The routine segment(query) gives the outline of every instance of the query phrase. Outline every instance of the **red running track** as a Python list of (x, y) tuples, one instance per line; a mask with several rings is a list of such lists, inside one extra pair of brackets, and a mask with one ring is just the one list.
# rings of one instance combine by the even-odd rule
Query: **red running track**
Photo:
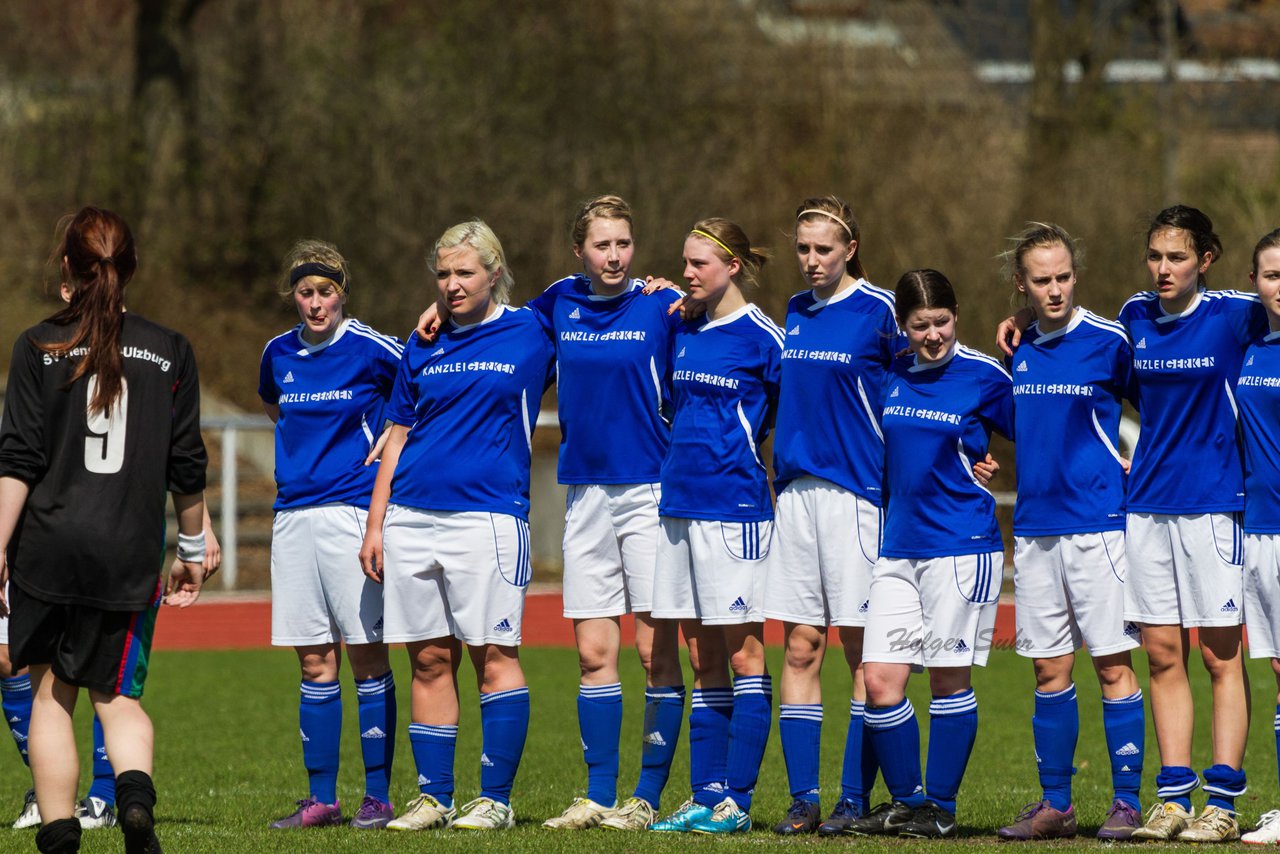
[[(188, 609), (162, 607), (153, 644), (153, 649), (184, 650), (266, 648), (270, 646), (270, 601), (265, 598), (221, 597), (207, 596)], [(561, 593), (557, 590), (530, 592), (526, 599), (522, 643), (527, 646), (547, 646), (574, 647), (572, 621), (563, 618)], [(1015, 642), (1015, 624), (1012, 603), (1002, 601), (999, 607), (993, 644), (998, 648), (1012, 648)], [(765, 638), (768, 645), (782, 644), (782, 625), (774, 620), (765, 624)], [(633, 624), (630, 617), (623, 617), (624, 644), (633, 642)]]

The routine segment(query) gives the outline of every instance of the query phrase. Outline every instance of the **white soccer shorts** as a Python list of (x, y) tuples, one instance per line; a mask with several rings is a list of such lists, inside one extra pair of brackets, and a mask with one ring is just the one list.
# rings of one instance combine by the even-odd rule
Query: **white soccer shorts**
[(1003, 575), (1003, 551), (982, 554), (922, 559), (881, 558), (874, 569), (870, 590), (870, 608), (864, 638), (863, 662), (898, 663), (929, 667), (962, 667), (986, 664), (992, 642)]
[(767, 577), (764, 611), (766, 618), (813, 626), (865, 626), (869, 606), (868, 599), (872, 570), (879, 556), (883, 511), (866, 499), (827, 480), (808, 476), (791, 481), (776, 499), (776, 542)]
[(1126, 548), (1129, 570), (1126, 585), (1125, 619), (1143, 624), (1191, 627), (1231, 626), (1240, 624), (1244, 604), (1243, 538), (1239, 513), (1220, 513), (1189, 515), (1130, 513), (1127, 518)]
[(493, 645), (519, 646), (521, 638), (524, 598), (531, 575), (528, 522), (510, 515), (485, 512), (428, 511), (392, 504), (388, 509), (383, 532), (386, 629), (383, 636), (388, 643), (418, 641), (453, 636), (470, 646)]
[(658, 512), (660, 484), (616, 484), (569, 485), (563, 539), (564, 570), (563, 581), (564, 617), (574, 619), (617, 616), (634, 612), (649, 612), (652, 608), (653, 585), (660, 526)]
[(1246, 534), (1244, 542), (1244, 609), (1250, 658), (1280, 658), (1280, 534)]
[(665, 517), (661, 518), (661, 529), (655, 573), (653, 617), (661, 619), (696, 619), (705, 625), (727, 625), (764, 622), (761, 606), (773, 529), (773, 521), (745, 522), (725, 522)]
[(1032, 658), (1052, 658), (1068, 654), (1086, 645), (1094, 658), (1136, 648), (1139, 644), (1139, 628), (1124, 620), (1126, 563), (1124, 530), (1035, 537), (1015, 537), (1014, 576), (1018, 654)]
[(363, 574), (359, 561), (367, 514), (365, 510), (342, 503), (279, 511), (273, 518), (271, 553), (272, 613), (272, 644), (278, 646), (307, 646), (334, 643), (340, 639), (349, 645), (381, 642), (383, 630), (383, 599), (381, 587)]

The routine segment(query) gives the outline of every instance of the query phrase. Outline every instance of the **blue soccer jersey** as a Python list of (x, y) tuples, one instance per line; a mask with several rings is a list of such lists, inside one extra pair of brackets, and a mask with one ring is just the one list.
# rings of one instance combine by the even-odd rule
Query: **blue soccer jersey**
[(778, 395), (783, 331), (751, 303), (725, 317), (710, 322), (704, 317), (678, 328), (674, 341), (673, 384), (674, 418), (671, 443), (661, 471), (662, 494), (658, 512), (665, 516), (702, 520), (743, 522), (772, 520), (773, 512), (767, 472), (758, 450), (771, 429)]
[(1251, 346), (1246, 352), (1236, 388), (1236, 396), (1241, 418), (1245, 466), (1244, 531), (1253, 534), (1280, 534), (1280, 332), (1271, 332)]
[(448, 323), (431, 345), (412, 335), (404, 353), (387, 416), (392, 422), (411, 427), (392, 480), (391, 503), (433, 511), (487, 511), (527, 519), (532, 436), (543, 394), (553, 376), (554, 348), (542, 320), (531, 309), (516, 309), (503, 305), (481, 323), (463, 327)]
[(949, 356), (938, 362), (918, 364), (914, 355), (895, 361), (889, 370), (882, 425), (886, 448), (885, 462), (886, 516), (881, 555), (889, 558), (917, 559), (986, 553), (1003, 550), (1003, 540), (994, 514), (995, 502), (990, 492), (973, 478), (973, 463), (985, 458), (992, 429), (1013, 438), (1013, 401), (1010, 374), (994, 359), (957, 343)]
[(881, 506), (884, 448), (880, 419), (885, 372), (906, 340), (897, 330), (893, 294), (859, 279), (852, 287), (828, 300), (818, 300), (811, 289), (792, 296), (788, 307), (782, 367), (782, 382), (774, 443), (775, 486), (780, 491), (792, 479), (808, 475), (823, 478)]
[(1200, 291), (1187, 309), (1179, 314), (1166, 314), (1154, 292), (1138, 293), (1124, 304), (1119, 319), (1134, 345), (1134, 365), (1137, 378), (1141, 434), (1135, 451), (1129, 479), (1127, 509), (1131, 512), (1179, 515), (1240, 511), (1243, 507), (1243, 470), (1238, 442), (1234, 388), (1248, 344), (1267, 332), (1265, 313), (1256, 296), (1234, 291)]
[(276, 511), (338, 502), (368, 508), (378, 467), (363, 464), (384, 423), (384, 409), (392, 390), (403, 347), (397, 339), (381, 334), (359, 321), (347, 318), (328, 340), (312, 346), (302, 339), (303, 324), (269, 341), (263, 352), (260, 368), (259, 397), (266, 403), (280, 408), (275, 430)]
[(1136, 396), (1131, 345), (1121, 325), (1078, 307), (1065, 327), (1043, 335), (1035, 323), (1028, 329), (1010, 362), (1013, 379), (1015, 434), (1020, 438), (1017, 457), (1017, 499), (1012, 523), (1015, 536), (1036, 537), (1125, 529), (1125, 483), (1118, 442), (1122, 400)]
[(593, 294), (589, 278), (579, 274), (556, 281), (527, 305), (542, 315), (555, 331), (557, 362), (557, 401), (561, 432), (558, 473), (561, 484), (615, 484), (658, 482), (671, 433), (664, 414), (669, 398), (671, 344), (676, 326), (681, 322), (678, 313), (667, 315), (668, 308), (682, 296), (678, 290), (666, 290), (650, 295), (641, 293), (645, 283), (637, 279), (621, 294), (610, 297)]

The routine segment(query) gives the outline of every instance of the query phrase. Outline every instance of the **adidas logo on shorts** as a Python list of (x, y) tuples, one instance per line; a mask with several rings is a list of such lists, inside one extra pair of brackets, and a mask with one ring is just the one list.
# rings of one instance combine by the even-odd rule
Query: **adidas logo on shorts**
[(1139, 750), (1131, 741), (1115, 751), (1115, 755), (1120, 756), (1130, 756), (1139, 754)]
[(729, 607), (729, 611), (733, 613), (747, 612), (748, 608), (742, 597), (738, 597)]
[(374, 726), (369, 729), (361, 733), (361, 739), (385, 739), (387, 734), (377, 726)]
[(869, 610), (869, 600), (866, 600), (859, 606), (858, 611), (860, 613), (867, 613)]
[(1136, 637), (1140, 636), (1140, 628), (1135, 622), (1125, 622), (1123, 632), (1126, 637)]
[(661, 747), (666, 745), (665, 739), (662, 737), (661, 733), (655, 730), (645, 735), (643, 741), (646, 744)]
[(290, 383), (294, 382), (293, 373), (290, 371), (288, 371), (282, 382), (285, 383)]
[(507, 633), (512, 632), (512, 627), (508, 619), (505, 618), (494, 626), (494, 632)]
[(579, 308), (575, 307), (569, 315), (569, 319), (578, 320), (581, 316)]
[(1221, 612), (1234, 613), (1238, 612), (1238, 608), (1233, 599), (1229, 599), (1220, 609)]
[(799, 334), (800, 330), (799, 326), (797, 325), (787, 332), (787, 336), (794, 336)]
[(1144, 336), (1138, 343), (1134, 349), (1146, 349), (1146, 342)]
[(961, 652), (967, 652), (970, 648), (963, 639), (958, 639), (953, 647), (953, 651), (958, 653)]
[(1028, 370), (1027, 366), (1025, 361), (1019, 363), (1016, 369), (1017, 372), (1027, 372)]
[(485, 767), (494, 767), (494, 763), (489, 759), (485, 753), (482, 753), (480, 760), (480, 764)]
[(373, 628), (374, 632), (380, 632), (383, 627), (383, 618), (379, 617)]

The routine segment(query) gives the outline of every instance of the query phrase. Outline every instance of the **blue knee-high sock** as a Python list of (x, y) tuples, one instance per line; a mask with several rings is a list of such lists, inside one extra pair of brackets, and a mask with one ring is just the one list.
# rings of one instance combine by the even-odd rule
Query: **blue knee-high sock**
[(433, 797), (447, 808), (453, 806), (454, 782), (454, 764), (458, 725), (429, 725), (413, 723), (408, 728), (411, 747), (418, 775), (417, 780), (419, 791)]
[(945, 697), (934, 697), (930, 704), (930, 732), (928, 756), (926, 768), (926, 798), (952, 813), (956, 813), (956, 798), (976, 736), (978, 721), (978, 708), (975, 694), (971, 688), (957, 694)]
[(705, 806), (714, 807), (723, 799), (726, 786), (730, 725), (733, 709), (733, 688), (694, 688), (692, 696), (689, 728), (691, 789), (694, 801)]
[(924, 800), (920, 756), (919, 728), (914, 709), (909, 699), (905, 698), (896, 705), (884, 707), (867, 706), (865, 713), (865, 726), (869, 733), (886, 785), (892, 799), (913, 807), (923, 806)]
[(634, 796), (643, 799), (657, 810), (661, 794), (667, 782), (683, 720), (685, 691), (684, 686), (649, 688), (646, 692), (641, 768)]
[(841, 799), (852, 802), (860, 813), (864, 813), (870, 808), (868, 801), (877, 770), (869, 733), (865, 726), (865, 703), (851, 699), (848, 726), (841, 775)]
[(302, 681), (299, 714), (304, 766), (308, 772), (311, 796), (323, 804), (337, 803), (336, 785), (339, 763), (339, 747), (342, 717), (340, 682), (312, 682)]
[(365, 768), (365, 794), (386, 803), (390, 802), (389, 787), (394, 755), (397, 710), (394, 677), (389, 671), (381, 676), (365, 680), (356, 680), (362, 756)]
[(1195, 772), (1189, 767), (1183, 766), (1162, 766), (1156, 778), (1157, 796), (1166, 802), (1178, 803), (1185, 811), (1190, 811), (1190, 793), (1199, 786), (1199, 779)]
[(1136, 810), (1141, 811), (1139, 795), (1145, 752), (1145, 718), (1143, 694), (1140, 690), (1131, 695), (1116, 699), (1103, 699), (1103, 723), (1110, 759), (1114, 798), (1127, 804)]
[(100, 720), (95, 713), (93, 724), (93, 780), (87, 795), (104, 801), (108, 806), (115, 807), (116, 787), (115, 774), (106, 752), (105, 740)]
[(1204, 789), (1207, 795), (1207, 806), (1215, 806), (1230, 812), (1235, 812), (1235, 798), (1244, 794), (1247, 788), (1245, 771), (1235, 769), (1227, 765), (1217, 764), (1203, 771)]
[(524, 749), (530, 717), (530, 703), (528, 687), (480, 695), (480, 706), (483, 740), (481, 763), (481, 796), (490, 798), (502, 804), (509, 804), (511, 791)]
[(623, 710), (621, 682), (596, 686), (580, 685), (577, 703), (580, 734), (588, 776), (587, 798), (605, 807), (615, 805), (619, 760), (619, 745)]
[(744, 676), (734, 679), (734, 697), (726, 771), (727, 794), (742, 811), (749, 811), (770, 731), (772, 716), (772, 692), (771, 677), (767, 674), (758, 676)]
[(1076, 770), (1073, 764), (1079, 731), (1079, 720), (1076, 687), (1072, 684), (1067, 688), (1057, 692), (1035, 691), (1033, 723), (1033, 739), (1043, 800), (1047, 800), (1052, 808), (1064, 812), (1070, 808), (1072, 800), (1072, 777)]
[(779, 715), (779, 732), (792, 798), (806, 801), (815, 804), (819, 803), (819, 762), (823, 708), (821, 704), (781, 704)]
[(29, 674), (0, 679), (0, 709), (3, 713), (12, 737), (24, 763), (29, 765), (28, 752), (28, 737), (32, 705), (32, 691)]

